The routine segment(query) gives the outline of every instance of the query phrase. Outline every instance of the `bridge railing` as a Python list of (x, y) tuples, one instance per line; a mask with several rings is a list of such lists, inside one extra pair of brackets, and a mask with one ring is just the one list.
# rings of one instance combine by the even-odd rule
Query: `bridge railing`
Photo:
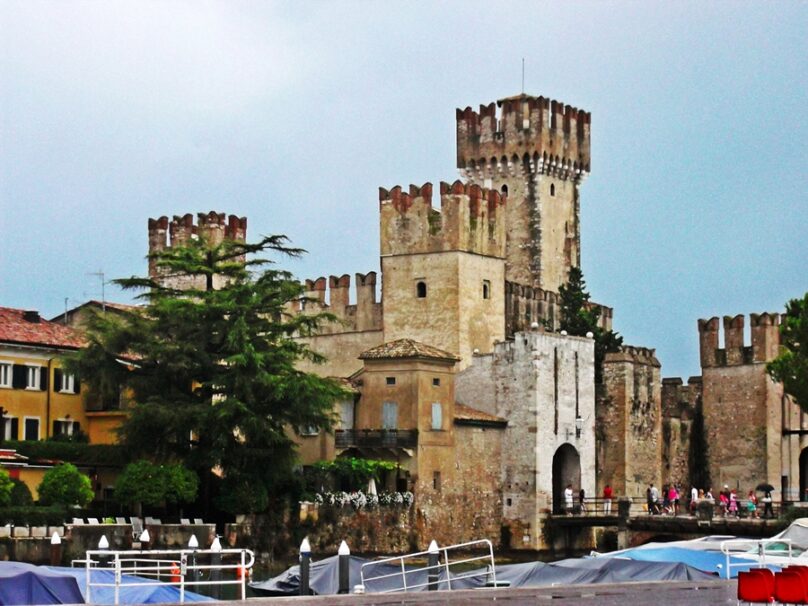
[[(575, 500), (571, 511), (567, 511), (563, 503), (557, 508), (554, 515), (618, 516), (618, 501), (628, 499), (631, 503), (629, 515), (634, 516), (644, 515), (687, 516), (696, 515), (691, 507), (689, 498), (681, 499), (675, 513), (672, 505), (665, 506), (664, 501), (658, 501), (655, 508), (649, 509), (646, 497), (614, 497), (610, 499), (599, 498), (586, 498), (582, 507), (579, 500)], [(757, 502), (754, 509), (749, 509), (749, 500), (738, 500), (736, 511), (731, 511), (719, 502), (713, 502), (712, 518), (721, 518), (721, 517), (746, 519), (766, 517), (763, 503)], [(773, 502), (769, 516), (775, 519), (779, 517), (784, 507), (781, 503)]]

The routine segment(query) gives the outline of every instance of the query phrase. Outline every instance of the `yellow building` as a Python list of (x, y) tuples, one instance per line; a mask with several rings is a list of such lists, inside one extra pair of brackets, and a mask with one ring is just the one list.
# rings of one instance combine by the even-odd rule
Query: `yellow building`
[(0, 428), (3, 440), (41, 440), (60, 435), (72, 435), (90, 430), (78, 378), (61, 371), (59, 357), (84, 345), (80, 334), (69, 327), (40, 318), (39, 312), (0, 307)]

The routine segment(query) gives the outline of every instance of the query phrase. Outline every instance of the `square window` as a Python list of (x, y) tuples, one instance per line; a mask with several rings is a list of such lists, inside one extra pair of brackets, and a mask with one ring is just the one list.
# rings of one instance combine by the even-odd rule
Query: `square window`
[(3, 439), (8, 440), (18, 440), (19, 436), (18, 430), (19, 420), (18, 418), (14, 417), (5, 416), (3, 420), (2, 432), (3, 434)]
[(386, 377), (386, 384), (389, 385), (395, 385), (396, 383), (396, 378), (394, 377)]
[(299, 432), (301, 436), (317, 436), (319, 433), (319, 428), (314, 425), (308, 425), (301, 427), (300, 432)]
[(12, 363), (0, 362), (0, 387), (11, 388), (12, 386)]
[(433, 378), (432, 381), (432, 385), (438, 387), (436, 386), (440, 386), (440, 378)]
[(70, 374), (62, 374), (62, 383), (60, 393), (76, 394), (75, 385), (75, 376)]

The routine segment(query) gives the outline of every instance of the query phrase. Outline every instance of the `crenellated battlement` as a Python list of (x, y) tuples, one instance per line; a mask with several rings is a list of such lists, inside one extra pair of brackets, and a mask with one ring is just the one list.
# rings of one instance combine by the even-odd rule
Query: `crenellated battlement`
[(541, 173), (577, 180), (585, 176), (590, 171), (590, 135), (591, 113), (542, 96), (536, 97), (522, 94), (485, 105), (481, 105), (477, 113), (470, 107), (456, 110), (457, 150), (457, 167), (479, 178), (490, 178), (502, 174)]
[(356, 302), (351, 305), (350, 298), (351, 277), (347, 274), (304, 280), (304, 298), (289, 311), (293, 313), (307, 313), (328, 312), (334, 314), (339, 321), (323, 327), (318, 334), (330, 334), (355, 331), (378, 330), (382, 329), (382, 314), (381, 305), (376, 299), (376, 272), (370, 272), (366, 274), (356, 273)]
[[(717, 317), (698, 320), (701, 366), (704, 368), (741, 365), (768, 361), (777, 356), (780, 341), (779, 336), (780, 315), (776, 313), (750, 314), (751, 344), (746, 346), (744, 338), (745, 317), (741, 314), (734, 316), (724, 316), (722, 321)], [(723, 323), (724, 337), (724, 348), (719, 348), (719, 331)]]
[[(169, 221), (168, 216), (162, 216), (156, 219), (148, 218), (149, 255), (176, 246), (181, 246), (193, 239), (201, 237), (213, 245), (218, 244), (226, 239), (241, 242), (246, 240), (247, 218), (211, 211), (207, 213), (197, 213), (197, 223), (191, 213), (180, 216), (176, 215)], [(149, 276), (158, 278), (159, 272), (154, 259), (149, 259)], [(180, 287), (193, 287), (192, 282), (182, 284), (172, 277), (174, 285)], [(163, 282), (168, 283), (169, 277), (162, 276)]]
[(658, 367), (662, 367), (655, 354), (655, 349), (640, 346), (622, 345), (617, 352), (611, 352), (606, 355), (606, 361), (611, 363), (618, 362), (629, 362), (633, 364), (641, 364)]
[[(505, 310), (506, 336), (511, 336), (517, 332), (527, 331), (531, 329), (531, 325), (536, 322), (553, 331), (559, 330), (561, 317), (560, 312), (560, 299), (558, 293), (515, 282), (505, 281)], [(588, 303), (592, 307), (600, 309), (599, 326), (605, 330), (612, 330), (613, 309), (596, 303)]]
[(382, 256), (390, 255), (452, 251), (463, 251), (501, 258), (505, 256), (505, 196), (494, 190), (484, 189), (474, 184), (465, 184), (458, 180), (451, 184), (441, 182), (440, 187), (440, 211), (432, 207), (433, 186), (430, 182), (420, 186), (411, 185), (408, 192), (404, 192), (399, 185), (389, 189), (379, 188)]

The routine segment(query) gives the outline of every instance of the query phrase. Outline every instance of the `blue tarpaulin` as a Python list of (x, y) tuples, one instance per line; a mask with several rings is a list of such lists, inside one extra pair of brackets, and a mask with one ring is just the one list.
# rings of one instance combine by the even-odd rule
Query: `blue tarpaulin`
[[(180, 592), (179, 587), (171, 585), (142, 585), (155, 580), (129, 575), (121, 575), (122, 582), (126, 585), (119, 587), (119, 604), (146, 604), (179, 603), (180, 599)], [(70, 575), (77, 583), (82, 595), (81, 603), (85, 603), (86, 581), (86, 568), (48, 567), (42, 568), (64, 575)], [(92, 604), (114, 604), (114, 587), (110, 586), (99, 587), (94, 585), (90, 588)], [(91, 582), (96, 583), (105, 583), (114, 584), (114, 570), (91, 568)], [(214, 601), (209, 597), (185, 590), (185, 602), (197, 602)]]
[(84, 599), (74, 576), (64, 574), (33, 565), (19, 562), (0, 562), (0, 605), (17, 605), (84, 604)]
[[(618, 553), (620, 558), (651, 562), (682, 562), (703, 571), (715, 574), (725, 575), (726, 557), (722, 552), (718, 551), (697, 550), (680, 547), (660, 547), (658, 548), (637, 548), (624, 550)], [(736, 556), (730, 556), (730, 574), (731, 578), (736, 578), (738, 573), (760, 565), (754, 560)], [(609, 557), (608, 554), (600, 557)]]

